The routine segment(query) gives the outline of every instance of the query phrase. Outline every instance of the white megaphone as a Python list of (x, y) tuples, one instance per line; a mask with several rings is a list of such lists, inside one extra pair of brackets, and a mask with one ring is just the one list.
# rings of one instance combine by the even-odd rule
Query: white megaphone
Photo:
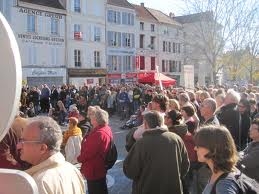
[[(0, 82), (2, 86), (1, 98), (0, 103), (1, 110), (0, 115), (0, 141), (2, 140), (8, 131), (11, 124), (18, 110), (21, 91), (22, 81), (21, 60), (18, 46), (15, 37), (11, 28), (0, 11)], [(0, 192), (8, 194), (38, 194), (38, 190), (35, 182), (32, 177), (27, 174), (23, 172), (18, 170), (0, 169)]]

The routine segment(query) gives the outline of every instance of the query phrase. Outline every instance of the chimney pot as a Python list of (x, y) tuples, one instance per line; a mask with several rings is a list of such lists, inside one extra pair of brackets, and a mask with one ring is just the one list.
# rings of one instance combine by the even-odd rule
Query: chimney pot
[(144, 3), (139, 4), (143, 7), (144, 7)]

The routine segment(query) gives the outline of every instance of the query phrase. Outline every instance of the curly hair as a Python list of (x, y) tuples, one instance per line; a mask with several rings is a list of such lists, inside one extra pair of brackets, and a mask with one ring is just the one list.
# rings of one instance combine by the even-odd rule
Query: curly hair
[(213, 164), (213, 172), (215, 173), (219, 171), (220, 170), (224, 172), (228, 172), (232, 171), (238, 160), (238, 156), (235, 144), (233, 139), (229, 131), (226, 127), (222, 126), (209, 125), (201, 128), (196, 133), (194, 137), (195, 145), (198, 147), (203, 147), (209, 150), (209, 152), (204, 156), (207, 158), (212, 160)]

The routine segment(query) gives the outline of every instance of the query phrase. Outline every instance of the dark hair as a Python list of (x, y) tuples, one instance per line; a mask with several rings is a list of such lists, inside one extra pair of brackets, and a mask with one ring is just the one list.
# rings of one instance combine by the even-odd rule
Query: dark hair
[(180, 123), (181, 118), (182, 120), (182, 116), (180, 112), (176, 110), (171, 110), (171, 111), (167, 113), (167, 117), (169, 117), (172, 121), (173, 125), (179, 125)]
[(258, 126), (258, 132), (259, 130), (259, 118), (255, 118), (252, 122), (251, 125), (254, 124)]
[(203, 147), (208, 149), (209, 150), (208, 154), (205, 155), (205, 157), (212, 160), (213, 162), (213, 172), (217, 172), (220, 170), (224, 172), (228, 172), (232, 171), (234, 166), (236, 165), (238, 158), (238, 156), (235, 144), (233, 139), (229, 131), (226, 127), (222, 126), (209, 125), (201, 128), (196, 133), (194, 137), (195, 145), (198, 147)]
[(149, 111), (148, 113), (144, 114), (143, 118), (147, 123), (150, 128), (152, 128), (161, 127), (163, 122), (163, 119), (161, 115), (156, 111)]
[(182, 107), (182, 111), (183, 110), (186, 112), (187, 116), (191, 117), (192, 116), (194, 115), (195, 111), (194, 107), (192, 105), (188, 106), (190, 105)]
[(156, 102), (160, 105), (160, 109), (163, 111), (166, 111), (167, 107), (169, 102), (168, 97), (165, 96), (161, 94), (157, 94), (159, 95), (155, 95), (152, 100), (152, 101)]
[(244, 105), (246, 109), (245, 111), (250, 114), (250, 104), (248, 100), (246, 99), (242, 99), (239, 101), (239, 105), (240, 103)]

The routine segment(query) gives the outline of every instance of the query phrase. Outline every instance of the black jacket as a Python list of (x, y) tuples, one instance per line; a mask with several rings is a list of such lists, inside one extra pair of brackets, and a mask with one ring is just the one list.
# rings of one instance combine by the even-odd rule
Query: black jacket
[(229, 104), (222, 107), (221, 108), (217, 115), (217, 117), (221, 125), (225, 125), (227, 127), (231, 134), (237, 146), (237, 148), (240, 148), (241, 135), (240, 128), (241, 119), (240, 117), (240, 113), (239, 113), (237, 104), (233, 103), (231, 104)]

